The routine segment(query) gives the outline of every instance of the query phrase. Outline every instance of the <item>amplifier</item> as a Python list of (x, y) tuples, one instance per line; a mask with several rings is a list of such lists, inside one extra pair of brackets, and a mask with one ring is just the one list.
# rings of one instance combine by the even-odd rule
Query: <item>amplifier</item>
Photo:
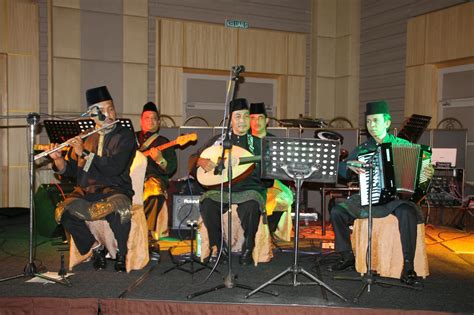
[(172, 229), (190, 229), (188, 225), (187, 226), (187, 221), (191, 220), (198, 220), (200, 216), (199, 207), (199, 203), (200, 195), (173, 195), (173, 210)]
[(458, 206), (462, 205), (463, 194), (464, 173), (464, 169), (442, 168), (436, 168), (434, 175), (431, 181), (431, 185), (426, 197), (432, 206)]

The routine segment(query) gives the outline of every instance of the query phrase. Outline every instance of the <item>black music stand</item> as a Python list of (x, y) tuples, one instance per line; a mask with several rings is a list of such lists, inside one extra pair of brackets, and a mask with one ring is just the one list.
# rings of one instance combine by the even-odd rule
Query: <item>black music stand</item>
[[(47, 134), (49, 139), (51, 143), (62, 143), (80, 134), (85, 131), (95, 127), (95, 122), (91, 119), (81, 119), (79, 120), (44, 120), (43, 123), (46, 129)], [(130, 119), (124, 118), (117, 118), (121, 125), (128, 128), (134, 133), (133, 125)]]
[[(337, 141), (327, 140), (296, 138), (287, 138), (265, 137), (262, 141), (262, 177), (265, 178), (287, 180), (293, 180), (296, 185), (296, 200), (299, 200), (301, 187), (304, 181), (309, 181), (321, 183), (335, 183), (337, 180), (340, 143)], [(318, 285), (322, 287), (322, 292), (325, 299), (327, 299), (324, 289), (329, 291), (344, 301), (348, 301), (346, 298), (300, 266), (298, 262), (299, 240), (299, 202), (296, 203), (295, 218), (294, 255), (294, 260), (293, 264), (274, 277), (246, 295), (246, 299), (287, 274), (291, 274), (293, 279), (292, 283), (286, 284), (295, 287), (301, 285)], [(298, 274), (302, 274), (312, 281), (310, 282), (299, 282), (297, 279)]]
[[(51, 143), (56, 143), (60, 144), (80, 134), (81, 132), (79, 121), (63, 120), (44, 120), (43, 123), (47, 133), (49, 139)], [(93, 120), (87, 119), (91, 121)]]
[[(421, 288), (410, 286), (400, 283), (391, 282), (382, 280), (379, 279), (379, 275), (372, 269), (372, 235), (373, 219), (372, 215), (373, 191), (373, 180), (375, 167), (378, 167), (375, 160), (376, 152), (374, 154), (366, 163), (364, 167), (369, 171), (368, 210), (368, 233), (367, 256), (366, 262), (367, 264), (367, 271), (362, 277), (354, 277), (336, 276), (332, 279), (338, 280), (361, 281), (362, 285), (353, 300), (354, 304), (358, 302), (366, 287), (370, 294), (371, 285), (380, 284), (378, 285), (394, 286), (416, 290), (421, 290)], [(378, 146), (378, 150), (380, 150), (381, 146)]]

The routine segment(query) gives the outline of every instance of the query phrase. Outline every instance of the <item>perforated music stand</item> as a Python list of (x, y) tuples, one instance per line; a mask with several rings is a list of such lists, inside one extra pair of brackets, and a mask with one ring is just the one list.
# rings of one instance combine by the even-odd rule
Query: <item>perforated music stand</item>
[[(62, 143), (78, 135), (87, 130), (95, 127), (95, 122), (91, 119), (81, 119), (79, 120), (46, 120), (43, 122), (49, 139), (51, 143)], [(130, 119), (124, 118), (118, 118), (121, 125), (128, 128), (134, 133), (133, 125)]]
[(81, 132), (80, 125), (79, 127), (78, 121), (64, 120), (44, 120), (43, 123), (45, 127), (48, 137), (51, 143), (62, 143), (80, 134)]
[[(301, 187), (304, 181), (308, 181), (322, 183), (337, 183), (339, 153), (340, 145), (339, 141), (297, 138), (287, 138), (265, 137), (262, 141), (262, 177), (271, 179), (290, 180), (294, 181), (296, 185), (296, 200), (299, 200)], [(302, 285), (318, 285), (326, 289), (341, 299), (347, 302), (346, 298), (300, 266), (298, 262), (299, 240), (299, 202), (296, 203), (295, 218), (294, 255), (294, 260), (293, 264), (280, 273), (251, 292), (246, 295), (247, 298), (273, 283), (288, 273), (292, 275), (293, 283), (286, 284), (294, 287)], [(299, 282), (297, 278), (298, 274), (302, 274), (312, 281), (310, 282)], [(324, 289), (322, 290), (324, 298), (327, 299)]]

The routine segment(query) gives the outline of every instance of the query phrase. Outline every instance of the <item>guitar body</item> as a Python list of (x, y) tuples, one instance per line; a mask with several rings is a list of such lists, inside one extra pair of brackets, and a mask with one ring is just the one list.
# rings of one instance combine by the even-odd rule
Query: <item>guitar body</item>
[[(207, 172), (199, 166), (197, 169), (197, 180), (201, 185), (210, 187), (228, 183), (228, 170), (227, 165), (228, 151), (226, 151), (225, 157), (224, 168), (221, 174), (214, 174), (214, 171)], [(250, 175), (256, 165), (253, 163), (245, 163), (233, 166), (232, 171), (232, 183), (234, 184)], [(201, 153), (200, 158), (207, 158), (217, 164), (222, 154), (222, 146), (212, 146), (207, 148)], [(242, 160), (259, 160), (260, 156), (255, 156), (248, 151), (238, 146), (233, 146), (232, 151), (232, 158), (238, 158), (242, 162)]]

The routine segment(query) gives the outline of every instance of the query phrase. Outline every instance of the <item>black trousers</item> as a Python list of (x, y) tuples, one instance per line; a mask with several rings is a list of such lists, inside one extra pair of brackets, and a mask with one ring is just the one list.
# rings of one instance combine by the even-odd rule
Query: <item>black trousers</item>
[[(416, 247), (417, 231), (417, 222), (416, 211), (409, 204), (401, 204), (391, 213), (397, 217), (399, 225), (400, 237), (405, 267), (407, 269), (413, 269), (413, 265)], [(331, 210), (331, 215), (330, 215), (335, 235), (335, 246), (336, 252), (341, 252), (352, 251), (349, 226), (353, 223), (356, 218), (351, 215), (347, 210), (337, 204)]]
[[(82, 256), (84, 255), (89, 251), (96, 240), (86, 224), (85, 221), (71, 214), (67, 210), (62, 214), (61, 222), (64, 228), (71, 234), (78, 249)], [(115, 212), (112, 212), (104, 218), (109, 224), (117, 242), (119, 251), (122, 255), (126, 255), (127, 251), (127, 243), (132, 221), (129, 220), (125, 223), (121, 223), (119, 214)]]
[[(260, 220), (259, 204), (255, 201), (246, 201), (238, 205), (237, 211), (244, 233), (245, 240), (243, 250), (247, 249), (252, 250), (255, 245), (255, 237)], [(221, 228), (220, 203), (207, 198), (200, 203), (200, 212), (204, 223), (208, 231), (210, 246), (215, 246), (220, 247), (221, 239)], [(227, 212), (228, 206), (224, 204), (224, 211)]]

